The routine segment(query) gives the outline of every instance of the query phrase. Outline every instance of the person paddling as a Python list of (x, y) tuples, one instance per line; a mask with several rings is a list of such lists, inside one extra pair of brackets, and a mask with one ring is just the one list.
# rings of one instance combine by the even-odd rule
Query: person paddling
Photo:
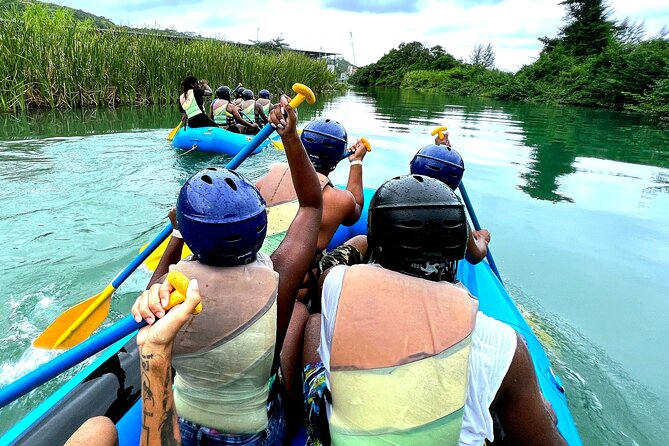
[(259, 93), (259, 97), (256, 101), (255, 114), (255, 122), (261, 126), (267, 125), (268, 121), (267, 116), (269, 113), (269, 111), (272, 107), (271, 100), (270, 102), (271, 95), (269, 91), (265, 89), (261, 89)]
[[(208, 168), (191, 177), (182, 187), (177, 201), (176, 218), (183, 241), (173, 236), (163, 258), (178, 259), (184, 240), (193, 251), (193, 257), (170, 267), (198, 282), (204, 310), (178, 333), (174, 342), (172, 364), (176, 372), (174, 383), (174, 399), (183, 444), (281, 444), (285, 435), (285, 414), (281, 397), (282, 387), (277, 374), (279, 358), (298, 288), (310, 265), (316, 247), (322, 209), (322, 200), (318, 178), (296, 131), (296, 114), (284, 96), (270, 114), (269, 120), (282, 137), (296, 193), (297, 213), (287, 230), (281, 232), (277, 249), (260, 248), (269, 241), (267, 212), (271, 213), (257, 189), (239, 173), (219, 168)], [(169, 290), (160, 279), (138, 298), (131, 310), (137, 320), (145, 319), (150, 325), (162, 317)], [(167, 272), (167, 262), (160, 261), (160, 273)], [(293, 370), (283, 370), (287, 374), (293, 375)], [(168, 385), (160, 382), (151, 385)]]
[[(414, 156), (410, 163), (410, 173), (432, 177), (442, 182), (455, 191), (461, 182), (465, 169), (464, 162), (460, 154), (455, 150), (451, 148), (451, 144), (448, 138), (448, 132), (444, 132), (443, 137), (437, 136), (434, 144), (423, 147)], [(489, 231), (485, 229), (474, 231), (469, 228), (469, 238), (467, 246), (466, 259), (472, 264), (477, 264), (486, 257), (488, 245), (491, 239)]]
[(256, 134), (259, 130), (259, 125), (255, 122), (256, 110), (256, 102), (254, 98), (254, 94), (252, 90), (248, 89), (244, 89), (242, 93), (242, 102), (239, 107), (241, 116), (245, 122), (254, 125), (252, 126), (243, 128), (244, 133), (252, 134)]
[[(375, 444), (434, 444), (479, 446), (494, 439), (492, 411), (496, 413), (508, 441), (520, 445), (567, 445), (557, 429), (552, 408), (543, 400), (527, 347), (521, 337), (510, 327), (478, 311), (478, 302), (456, 279), (458, 261), (464, 257), (468, 238), (465, 209), (455, 194), (444, 183), (426, 176), (408, 175), (391, 179), (378, 188), (370, 204), (368, 220), (368, 248), (358, 252), (356, 256), (346, 255), (349, 263), (330, 262), (334, 266), (324, 273), (322, 314), (311, 315), (305, 331), (304, 358), (304, 390), (310, 444), (366, 444), (372, 437)], [(353, 239), (346, 250), (357, 252), (359, 239)]]
[(195, 76), (187, 76), (182, 83), (182, 93), (179, 98), (179, 109), (186, 117), (187, 125), (194, 128), (213, 126), (217, 125), (204, 111), (204, 95), (211, 95), (211, 91), (206, 84), (206, 91)]

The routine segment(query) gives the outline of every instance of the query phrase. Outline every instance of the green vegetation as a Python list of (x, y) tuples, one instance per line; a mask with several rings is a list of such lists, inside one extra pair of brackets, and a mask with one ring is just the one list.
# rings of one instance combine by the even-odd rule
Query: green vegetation
[(658, 36), (643, 41), (643, 24), (631, 23), (627, 20), (617, 23), (609, 19), (609, 11), (602, 0), (566, 0), (561, 3), (567, 9), (567, 21), (555, 38), (543, 37), (539, 39), (544, 45), (539, 58), (532, 64), (525, 66), (515, 74), (494, 70), (494, 54), (491, 46), (478, 45), (473, 51), (468, 63), (455, 59), (439, 47), (427, 48), (415, 41), (392, 50), (375, 63), (360, 69), (349, 81), (355, 84), (397, 86), (439, 91), (452, 94), (485, 96), (501, 99), (581, 105), (633, 110), (657, 116), (669, 123), (669, 42), (664, 31)]
[(29, 3), (20, 8), (12, 7), (0, 13), (0, 112), (23, 110), (36, 107), (62, 108), (173, 103), (179, 96), (181, 79), (190, 74), (209, 79), (212, 88), (225, 84), (236, 85), (238, 81), (255, 90), (266, 88), (274, 93), (289, 92), (293, 83), (302, 82), (318, 92), (336, 87), (335, 75), (329, 72), (324, 61), (316, 61), (291, 51), (269, 52), (230, 45), (214, 39), (200, 40), (177, 39), (158, 34), (146, 34), (120, 28), (101, 31), (92, 20), (78, 20), (70, 8), (53, 8), (40, 3)]

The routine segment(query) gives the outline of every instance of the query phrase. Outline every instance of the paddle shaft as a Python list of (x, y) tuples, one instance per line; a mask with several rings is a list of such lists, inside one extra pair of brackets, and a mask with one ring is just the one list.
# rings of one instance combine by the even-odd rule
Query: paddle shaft
[(147, 324), (144, 320), (139, 323), (130, 315), (96, 334), (80, 344), (70, 349), (14, 382), (0, 389), (0, 408), (3, 407), (81, 362), (82, 360), (95, 354)]
[[(473, 224), (476, 231), (482, 229), (476, 215), (472, 204), (470, 200), (463, 182), (458, 186)], [(492, 270), (503, 285), (503, 282), (491, 252), (489, 246), (487, 249), (486, 258)]]

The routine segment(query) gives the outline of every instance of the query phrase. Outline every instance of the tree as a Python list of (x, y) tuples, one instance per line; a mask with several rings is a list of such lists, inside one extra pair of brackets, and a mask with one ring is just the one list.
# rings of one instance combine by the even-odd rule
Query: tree
[(257, 48), (261, 50), (270, 51), (280, 51), (291, 48), (287, 43), (285, 43), (283, 37), (278, 37), (267, 41), (249, 40)]
[(568, 24), (561, 29), (560, 36), (567, 49), (572, 55), (580, 57), (598, 54), (602, 52), (613, 39), (615, 24), (608, 19), (610, 12), (603, 0), (564, 0), (560, 4), (566, 7), (567, 13), (565, 19)]
[(470, 62), (472, 65), (486, 69), (493, 69), (495, 65), (495, 57), (493, 49), (490, 43), (485, 47), (481, 44), (476, 45), (474, 49), (470, 55)]

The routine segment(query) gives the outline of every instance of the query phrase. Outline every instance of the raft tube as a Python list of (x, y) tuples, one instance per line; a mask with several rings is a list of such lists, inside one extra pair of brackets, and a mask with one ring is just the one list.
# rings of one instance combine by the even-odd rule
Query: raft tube
[[(109, 347), (95, 362), (81, 371), (0, 438), (0, 445), (43, 445), (47, 438), (50, 444), (61, 444), (87, 419), (96, 415), (107, 415), (115, 422), (119, 435), (119, 446), (137, 446), (141, 432), (141, 409), (138, 354), (134, 334)], [(570, 446), (583, 446), (568, 406), (564, 388), (559, 378), (554, 374), (545, 351), (502, 284), (485, 260), (474, 266), (465, 260), (459, 262), (458, 278), (479, 301), (480, 311), (509, 325), (524, 337), (528, 347), (543, 395), (551, 404), (558, 419), (557, 427)], [(334, 247), (357, 235), (367, 234), (367, 209), (375, 190), (367, 188), (364, 192), (365, 204), (360, 220), (352, 226), (340, 226), (328, 248)], [(305, 431), (303, 427), (291, 441), (293, 445), (305, 445)]]
[[(177, 132), (172, 141), (173, 147), (179, 150), (194, 150), (207, 153), (223, 154), (230, 156), (235, 156), (247, 144), (252, 140), (255, 135), (248, 135), (230, 132), (222, 128), (214, 127), (204, 127), (198, 128), (184, 127)], [(259, 153), (271, 140), (268, 139), (255, 150), (253, 154)]]

